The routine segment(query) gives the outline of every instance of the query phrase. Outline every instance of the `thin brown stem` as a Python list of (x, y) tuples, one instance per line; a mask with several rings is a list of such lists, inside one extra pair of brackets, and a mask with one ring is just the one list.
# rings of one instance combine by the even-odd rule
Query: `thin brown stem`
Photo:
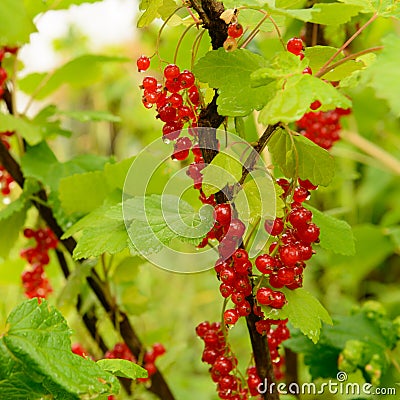
[(331, 69), (330, 68), (330, 64), (342, 51), (348, 47), (353, 40), (357, 37), (379, 16), (376, 12), (366, 23), (362, 26), (344, 43), (328, 60), (321, 68), (318, 72), (316, 76), (320, 75), (322, 76), (325, 72), (323, 71)]
[(316, 75), (315, 73), (315, 77), (319, 77), (319, 78), (328, 73), (339, 66), (350, 60), (354, 60), (363, 55), (366, 54), (379, 51), (385, 48), (383, 47), (385, 46), (377, 46), (375, 47), (369, 48), (349, 55), (338, 61), (332, 64), (326, 69), (322, 71), (322, 68)]

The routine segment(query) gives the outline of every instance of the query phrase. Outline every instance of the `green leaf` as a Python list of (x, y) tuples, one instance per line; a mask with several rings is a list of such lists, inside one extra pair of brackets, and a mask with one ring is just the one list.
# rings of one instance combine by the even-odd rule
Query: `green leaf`
[(280, 196), (284, 191), (279, 186), (274, 184), (274, 181), (269, 177), (264, 174), (260, 176), (256, 176), (250, 181), (246, 182), (234, 200), (235, 206), (241, 220), (252, 223), (269, 218), (282, 217), (283, 215), (284, 202)]
[(202, 171), (203, 179), (203, 184), (202, 186), (204, 193), (207, 197), (223, 189), (227, 185), (236, 183), (240, 180), (242, 173), (242, 165), (235, 155), (232, 155), (225, 152), (220, 152)]
[(63, 85), (67, 84), (76, 89), (92, 85), (102, 78), (103, 67), (105, 63), (114, 62), (130, 62), (131, 60), (127, 58), (99, 55), (87, 54), (78, 57), (65, 64), (61, 67), (52, 72), (40, 73), (33, 73), (23, 78), (19, 81), (19, 88), (27, 94), (31, 94), (35, 93), (35, 98), (40, 100), (45, 98)]
[(25, 43), (29, 42), (30, 34), (36, 31), (36, 28), (25, 9), (23, 0), (2, 0), (0, 3), (0, 47), (7, 46), (20, 46)]
[[(9, 361), (0, 363), (0, 390), (2, 394), (13, 387), (14, 393), (10, 398), (21, 398), (26, 391), (23, 380), (28, 384), (33, 381), (32, 390), (44, 394), (51, 394), (56, 398), (78, 399), (87, 396), (116, 394), (119, 390), (119, 384), (116, 378), (102, 369), (92, 360), (83, 358), (72, 353), (70, 337), (71, 332), (65, 320), (58, 310), (48, 304), (46, 300), (42, 299), (40, 305), (36, 298), (24, 302), (15, 308), (7, 318), (8, 330), (0, 340), (1, 359), (7, 357)], [(27, 396), (28, 399), (36, 397)]]
[(32, 123), (31, 121), (13, 116), (14, 115), (0, 113), (0, 125), (4, 131), (17, 131), (30, 145), (34, 145), (42, 141), (43, 138), (40, 127)]
[(140, 10), (144, 10), (143, 14), (140, 17), (137, 24), (138, 28), (142, 28), (149, 25), (154, 19), (158, 17), (158, 11), (161, 6), (162, 6), (163, 2), (163, 0), (142, 0), (139, 6)]
[(82, 122), (95, 121), (120, 122), (121, 118), (108, 112), (104, 111), (94, 111), (87, 110), (83, 111), (60, 111), (58, 115), (63, 115), (68, 117)]
[(93, 3), (98, 2), (103, 0), (43, 0), (39, 1), (35, 0), (24, 0), (25, 8), (29, 16), (32, 18), (38, 14), (50, 10), (58, 10), (67, 9), (73, 5), (80, 5), (86, 3)]
[(60, 180), (59, 187), (59, 196), (63, 209), (68, 213), (72, 213), (76, 212), (87, 213), (102, 205), (107, 195), (111, 193), (112, 189), (107, 184), (104, 179), (104, 175), (103, 171), (96, 171), (79, 174), (75, 174), (67, 177)]
[(147, 378), (148, 374), (146, 370), (137, 364), (127, 360), (121, 359), (102, 359), (97, 361), (97, 365), (99, 365), (102, 369), (111, 373), (116, 376), (133, 379), (142, 378)]
[[(333, 47), (327, 46), (314, 46), (312, 47), (307, 47), (305, 50), (305, 56), (309, 61), (309, 67), (315, 72), (319, 71), (322, 66), (336, 53), (337, 49)], [(350, 75), (355, 71), (359, 70), (365, 67), (365, 64), (360, 60), (350, 60), (332, 70), (324, 75), (324, 79), (331, 81), (338, 81)], [(344, 57), (343, 54), (339, 54), (332, 62), (332, 63), (340, 60)]]
[(272, 86), (265, 86), (257, 88), (251, 87), (250, 74), (261, 68), (268, 66), (267, 61), (262, 57), (247, 50), (242, 49), (231, 52), (226, 52), (222, 47), (220, 49), (208, 52), (205, 56), (200, 59), (194, 67), (194, 72), (197, 78), (202, 82), (208, 83), (210, 87), (218, 88), (219, 92), (219, 96), (217, 102), (218, 110), (221, 115), (232, 116), (245, 116), (255, 109), (259, 110), (266, 104), (276, 88)]
[(340, 220), (318, 210), (305, 203), (305, 207), (312, 211), (313, 215), (313, 222), (320, 227), (320, 245), (324, 248), (333, 252), (333, 253), (345, 255), (355, 255), (355, 241), (351, 227), (346, 221)]
[[(127, 222), (132, 221), (129, 230), (134, 247), (138, 248), (141, 254), (149, 254), (158, 252), (162, 249), (164, 244), (168, 244), (173, 239), (177, 238), (186, 242), (193, 242), (197, 244), (206, 234), (211, 228), (213, 224), (212, 207), (203, 207), (200, 211), (200, 215), (196, 213), (192, 206), (177, 196), (171, 195), (151, 195), (149, 196), (138, 196), (124, 201), (124, 217)], [(108, 213), (107, 217), (112, 217)]]
[(372, 85), (375, 90), (378, 97), (386, 100), (395, 116), (400, 117), (400, 71), (398, 67), (400, 60), (400, 39), (398, 35), (389, 35), (382, 40), (384, 48), (377, 57), (376, 61), (368, 70)]
[(351, 107), (351, 101), (330, 84), (312, 76), (307, 74), (291, 76), (284, 80), (279, 80), (276, 84), (277, 90), (274, 96), (261, 111), (259, 117), (259, 121), (264, 124), (274, 124), (280, 121), (288, 123), (300, 119), (305, 113), (309, 111), (309, 106), (313, 101), (318, 100), (322, 103), (321, 110), (325, 111), (336, 107), (347, 108)]
[(396, 0), (339, 0), (339, 1), (348, 5), (355, 5), (360, 7), (360, 12), (365, 13), (376, 13), (383, 17), (393, 17), (400, 18), (400, 3)]
[(302, 179), (308, 179), (312, 182), (317, 185), (327, 186), (331, 181), (334, 175), (334, 159), (328, 152), (301, 135), (291, 135), (284, 130), (278, 130), (272, 136), (268, 144), (268, 148), (272, 155), (274, 160), (285, 175), (290, 178), (300, 177)]
[(281, 78), (285, 78), (289, 77), (294, 74), (301, 74), (304, 69), (308, 66), (308, 61), (304, 59), (300, 62), (300, 58), (289, 52), (280, 52), (270, 60), (268, 67), (261, 68), (255, 71), (251, 74), (251, 81), (253, 86), (256, 87), (270, 83), (272, 79)]
[(301, 21), (324, 25), (340, 25), (348, 22), (361, 11), (362, 7), (358, 5), (333, 3), (329, 4), (321, 3), (316, 3), (312, 8), (292, 10), (274, 10), (286, 15), (301, 20)]
[(266, 314), (266, 318), (281, 319), (289, 318), (290, 323), (295, 327), (300, 329), (302, 333), (311, 339), (314, 343), (318, 342), (322, 325), (321, 322), (322, 321), (328, 324), (332, 324), (332, 320), (327, 311), (315, 297), (303, 288), (299, 288), (294, 290), (284, 288), (280, 290), (286, 295), (287, 303), (281, 310), (272, 309)]

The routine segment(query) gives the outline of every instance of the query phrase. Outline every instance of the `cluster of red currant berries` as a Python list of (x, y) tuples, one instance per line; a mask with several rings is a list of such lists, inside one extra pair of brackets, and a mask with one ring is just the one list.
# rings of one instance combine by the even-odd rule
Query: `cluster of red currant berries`
[(244, 385), (242, 381), (238, 376), (237, 370), (237, 359), (231, 353), (228, 347), (220, 324), (215, 322), (211, 324), (207, 321), (199, 324), (196, 328), (196, 335), (203, 340), (205, 345), (202, 356), (202, 361), (210, 365), (210, 374), (212, 379), (217, 385), (217, 391), (220, 399), (237, 400), (248, 400), (250, 390), (250, 395), (255, 396), (259, 394), (257, 390), (260, 380), (254, 367), (248, 368), (247, 386)]
[[(272, 363), (273, 363), (275, 379), (282, 380), (285, 375), (282, 369), (285, 365), (285, 358), (279, 354), (279, 347), (282, 342), (290, 338), (290, 331), (286, 325), (288, 321), (287, 319), (281, 320), (264, 319), (256, 322), (256, 328), (259, 333), (267, 336), (268, 345), (270, 353)], [(276, 324), (275, 328), (271, 327)]]
[[(316, 111), (321, 107), (321, 103), (319, 100), (315, 100), (310, 106), (311, 111), (306, 113), (301, 119), (296, 122), (297, 127), (300, 129), (300, 133), (324, 149), (328, 150), (332, 147), (334, 143), (340, 139), (339, 133), (341, 129), (340, 120), (341, 117), (349, 114), (352, 110), (339, 108), (325, 112), (321, 111)], [(294, 37), (287, 42), (287, 50), (303, 59), (304, 55), (303, 51), (304, 47), (303, 41), (299, 38)], [(305, 74), (312, 74), (312, 68), (308, 67), (302, 72)]]
[[(200, 103), (200, 96), (199, 91), (195, 83), (195, 76), (190, 70), (181, 70), (176, 64), (168, 64), (163, 71), (163, 81), (159, 82), (155, 77), (147, 76), (143, 79), (142, 83), (143, 95), (142, 99), (143, 105), (147, 108), (151, 108), (155, 105), (158, 113), (157, 118), (164, 122), (163, 130), (163, 138), (167, 141), (175, 141), (174, 153), (172, 157), (177, 160), (183, 160), (188, 157), (192, 142), (188, 137), (180, 137), (181, 131), (186, 125), (189, 129), (189, 134), (196, 136), (195, 130), (191, 129), (197, 127), (198, 114), (198, 110)], [(138, 71), (146, 71), (150, 64), (150, 60), (146, 56), (141, 56), (137, 61)]]
[(323, 111), (311, 112), (306, 113), (301, 119), (296, 122), (296, 124), (301, 134), (309, 139), (324, 149), (329, 150), (340, 138), (339, 134), (341, 129), (340, 118), (351, 113), (350, 109), (335, 108), (337, 109), (324, 112)]
[(40, 228), (36, 231), (27, 227), (24, 231), (25, 238), (29, 239), (33, 239), (37, 242), (35, 246), (21, 250), (20, 256), (30, 264), (23, 272), (21, 276), (25, 294), (28, 298), (32, 298), (36, 297), (41, 298), (46, 298), (52, 292), (52, 288), (46, 275), (44, 268), (50, 262), (49, 254), (49, 250), (57, 247), (58, 243), (58, 239), (49, 228)]
[(233, 50), (237, 49), (237, 39), (239, 39), (243, 34), (243, 26), (239, 23), (238, 23), (236, 18), (233, 19), (229, 25), (227, 30), (228, 36), (223, 45), (224, 49), (227, 51), (233, 51)]

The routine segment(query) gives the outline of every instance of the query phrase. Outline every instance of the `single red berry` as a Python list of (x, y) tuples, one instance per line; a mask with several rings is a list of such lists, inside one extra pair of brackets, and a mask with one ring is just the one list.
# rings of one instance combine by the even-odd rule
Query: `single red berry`
[(285, 268), (280, 268), (277, 272), (277, 279), (284, 285), (289, 285), (293, 283), (295, 278), (295, 274), (293, 268), (287, 268), (283, 267)]
[(192, 143), (190, 139), (186, 137), (179, 137), (176, 142), (174, 147), (174, 151), (172, 157), (172, 158), (176, 160), (181, 161), (187, 158), (189, 154), (189, 151), (191, 147)]
[(224, 321), (226, 325), (233, 325), (238, 321), (239, 315), (237, 310), (235, 309), (229, 309), (224, 312)]
[(319, 100), (315, 100), (312, 104), (311, 102), (310, 109), (312, 110), (316, 110), (321, 107), (321, 102)]
[(149, 68), (150, 64), (150, 59), (147, 57), (143, 55), (138, 58), (136, 64), (137, 62), (137, 67), (139, 72), (141, 72), (145, 71)]
[(193, 73), (187, 70), (183, 70), (178, 77), (178, 81), (180, 85), (181, 89), (189, 88), (193, 85), (195, 81), (195, 77)]
[(289, 221), (293, 227), (293, 228), (297, 228), (302, 225), (304, 225), (311, 221), (312, 217), (312, 212), (303, 207), (298, 207), (291, 210), (288, 217)]
[(299, 181), (300, 186), (310, 191), (311, 190), (315, 190), (319, 187), (318, 186), (311, 183), (308, 179), (304, 180), (298, 178), (298, 183)]
[(305, 243), (308, 244), (315, 242), (319, 239), (320, 230), (318, 226), (311, 222), (309, 224), (302, 226), (297, 229), (297, 235), (300, 240)]
[(277, 265), (276, 259), (267, 254), (262, 254), (256, 258), (255, 263), (256, 267), (260, 272), (264, 274), (268, 274), (272, 273)]
[(282, 308), (286, 303), (286, 299), (285, 294), (279, 291), (275, 291), (273, 297), (273, 299), (270, 305), (271, 305), (271, 307), (278, 309)]
[(29, 228), (25, 228), (23, 233), (25, 237), (29, 239), (29, 238), (33, 238), (35, 234), (34, 230)]
[(309, 198), (310, 194), (310, 192), (306, 189), (305, 188), (300, 186), (295, 188), (293, 196), (293, 200), (296, 202), (301, 203)]
[(264, 224), (264, 227), (265, 229), (270, 235), (275, 236), (281, 234), (284, 228), (284, 224), (282, 218), (277, 218), (274, 220), (266, 220)]
[(159, 343), (154, 343), (152, 347), (153, 347), (153, 351), (157, 358), (158, 357), (162, 355), (165, 354), (166, 350), (163, 344)]
[(236, 275), (233, 269), (228, 268), (224, 268), (220, 273), (220, 277), (221, 281), (229, 285), (230, 284), (234, 283), (236, 276)]
[(175, 107), (169, 106), (166, 105), (158, 109), (158, 115), (160, 119), (164, 122), (169, 123), (173, 123), (176, 121), (177, 115), (177, 111)]
[(174, 64), (168, 64), (164, 69), (164, 77), (168, 80), (173, 80), (174, 78), (178, 78), (179, 74), (180, 74), (180, 70), (178, 66)]
[(286, 244), (288, 245), (281, 246), (279, 249), (279, 255), (281, 260), (283, 264), (289, 267), (294, 266), (299, 260), (300, 262), (300, 253), (298, 248), (299, 247), (294, 244)]
[(312, 70), (309, 66), (305, 68), (302, 72), (302, 74), (305, 74), (312, 75)]
[(233, 288), (232, 286), (226, 283), (222, 283), (219, 288), (221, 294), (223, 298), (227, 298), (232, 294), (234, 289)]
[(303, 51), (304, 46), (303, 42), (300, 38), (294, 37), (287, 42), (287, 50), (293, 54), (298, 55)]
[(216, 360), (213, 366), (213, 369), (219, 373), (222, 376), (228, 375), (232, 370), (233, 369), (233, 365), (232, 361), (228, 358), (224, 356), (219, 356)]
[(200, 99), (199, 92), (196, 86), (194, 85), (188, 89), (188, 96), (190, 101), (194, 106), (198, 106), (200, 102)]
[(210, 324), (208, 321), (204, 321), (197, 325), (195, 329), (196, 331), (197, 336), (198, 336), (201, 338), (203, 338), (206, 333), (210, 330)]
[(228, 36), (229, 36), (233, 38), (239, 38), (243, 33), (243, 27), (241, 24), (237, 23), (233, 23), (228, 26), (228, 32), (227, 30)]
[(230, 224), (232, 215), (231, 212), (231, 208), (230, 204), (226, 203), (222, 203), (215, 206), (214, 211), (214, 218), (217, 223), (223, 226), (226, 226)]
[(240, 304), (236, 306), (236, 308), (240, 316), (246, 316), (250, 315), (251, 311), (251, 307), (250, 303), (246, 300)]
[(266, 287), (262, 287), (258, 289), (256, 294), (256, 298), (259, 304), (265, 305), (269, 305), (272, 302), (273, 298), (273, 293), (274, 293), (272, 289)]
[(151, 92), (153, 92), (157, 90), (157, 83), (158, 83), (156, 78), (148, 76), (147, 76), (143, 79), (142, 84), (143, 88), (148, 91)]

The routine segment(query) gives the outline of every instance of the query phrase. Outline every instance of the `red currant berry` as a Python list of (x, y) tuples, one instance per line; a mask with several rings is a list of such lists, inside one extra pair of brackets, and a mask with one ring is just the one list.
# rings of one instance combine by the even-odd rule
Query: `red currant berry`
[(301, 203), (309, 198), (310, 194), (310, 192), (306, 189), (305, 188), (300, 186), (295, 188), (293, 196), (293, 200), (296, 202)]
[(308, 179), (304, 180), (303, 180), (299, 178), (298, 181), (301, 187), (302, 187), (310, 191), (311, 190), (315, 190), (319, 187), (318, 186), (311, 183)]
[(282, 218), (277, 218), (274, 220), (266, 220), (264, 224), (264, 227), (265, 229), (270, 235), (275, 236), (281, 234), (284, 228), (284, 224)]
[(173, 80), (174, 78), (178, 78), (179, 74), (180, 74), (180, 70), (178, 66), (174, 64), (168, 64), (164, 69), (164, 77), (168, 80)]
[(239, 315), (237, 310), (235, 309), (229, 309), (224, 312), (224, 321), (226, 325), (233, 325), (238, 321)]
[(280, 268), (277, 273), (277, 278), (280, 282), (280, 283), (284, 285), (288, 285), (293, 283), (295, 278), (295, 274), (293, 268)]
[(228, 237), (242, 238), (244, 234), (246, 229), (245, 225), (241, 220), (237, 219), (232, 219), (230, 224), (229, 229), (227, 232)]
[(184, 70), (178, 77), (178, 81), (180, 85), (181, 89), (189, 88), (193, 85), (195, 81), (195, 77), (193, 73), (187, 70)]
[(243, 27), (241, 24), (237, 23), (233, 23), (228, 26), (228, 30), (227, 32), (229, 37), (235, 38), (239, 38), (243, 33)]
[(216, 222), (222, 226), (226, 226), (230, 224), (231, 220), (231, 208), (230, 204), (226, 203), (222, 203), (215, 206), (214, 211), (214, 218)]
[(273, 297), (273, 299), (270, 305), (271, 305), (271, 307), (278, 309), (282, 308), (286, 303), (286, 299), (285, 294), (279, 291), (275, 291)]
[(309, 223), (309, 224), (302, 226), (297, 229), (297, 235), (300, 240), (305, 243), (308, 244), (312, 243), (317, 241), (319, 237), (320, 231), (319, 227), (313, 223)]
[(298, 55), (303, 51), (304, 46), (303, 42), (300, 38), (294, 37), (287, 42), (287, 50), (293, 54)]
[(291, 210), (288, 217), (289, 221), (294, 228), (298, 228), (299, 226), (304, 225), (311, 221), (312, 217), (312, 212), (303, 207), (298, 207)]
[(300, 262), (300, 254), (298, 248), (295, 244), (286, 244), (288, 245), (281, 246), (279, 249), (279, 255), (281, 260), (283, 264), (289, 267), (294, 266), (299, 260)]
[(305, 68), (302, 72), (302, 74), (305, 74), (312, 75), (312, 70), (309, 66)]
[(272, 289), (266, 287), (262, 287), (258, 289), (256, 294), (256, 298), (259, 304), (263, 305), (267, 305), (271, 304), (272, 301), (274, 297), (273, 298), (273, 293), (274, 293)]
[(137, 62), (137, 67), (139, 72), (141, 72), (145, 71), (149, 68), (150, 64), (150, 59), (147, 57), (143, 55), (138, 58), (136, 64)]
[(157, 90), (157, 79), (153, 77), (148, 76), (144, 78), (142, 82), (142, 85), (144, 89), (150, 92), (153, 92)]
[(274, 270), (274, 269), (277, 265), (276, 259), (267, 254), (263, 254), (259, 256), (258, 256), (255, 261), (256, 268), (263, 274), (271, 274)]
[(316, 110), (321, 107), (322, 104), (321, 103), (319, 100), (315, 100), (312, 104), (311, 102), (310, 109), (312, 110)]

